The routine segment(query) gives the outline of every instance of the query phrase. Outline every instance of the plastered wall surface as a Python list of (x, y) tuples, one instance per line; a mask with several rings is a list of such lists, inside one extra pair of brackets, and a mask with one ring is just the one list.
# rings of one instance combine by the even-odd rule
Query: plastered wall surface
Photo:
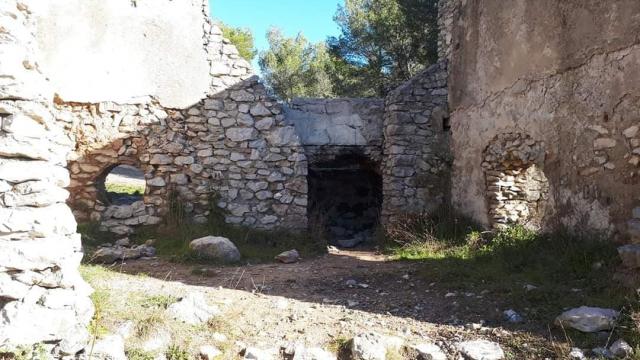
[(453, 22), (449, 82), (454, 163), (452, 181), (452, 203), (464, 213), (487, 225), (491, 223), (486, 188), (486, 170), (482, 166), (487, 147), (502, 133), (515, 133), (525, 135), (544, 148), (544, 160), (540, 165), (549, 182), (550, 199), (543, 224), (551, 228), (566, 226), (571, 229), (602, 231), (621, 241), (637, 240), (637, 221), (633, 217), (633, 211), (640, 203), (639, 143), (636, 129), (640, 122), (639, 102), (640, 89), (640, 3), (630, 0), (602, 1), (511, 1), (507, 7), (503, 1), (492, 0), (458, 1), (458, 12)]
[(61, 0), (51, 1), (29, 0), (37, 21), (36, 31), (37, 41), (41, 51), (39, 62), (43, 72), (60, 98), (66, 102), (98, 103), (104, 101), (112, 101), (124, 104), (145, 96), (155, 97), (162, 106), (170, 108), (184, 108), (193, 105), (202, 99), (209, 89), (209, 67), (203, 43), (204, 24), (201, 1), (193, 0), (108, 0)]

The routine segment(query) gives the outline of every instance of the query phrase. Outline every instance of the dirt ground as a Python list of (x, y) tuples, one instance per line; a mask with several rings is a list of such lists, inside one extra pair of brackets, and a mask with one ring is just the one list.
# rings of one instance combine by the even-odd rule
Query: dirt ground
[(224, 317), (232, 328), (235, 340), (253, 346), (267, 348), (297, 342), (312, 346), (330, 347), (334, 344), (362, 332), (371, 331), (402, 337), (412, 344), (435, 342), (454, 354), (453, 345), (460, 340), (483, 338), (499, 342), (511, 359), (555, 358), (553, 344), (546, 339), (547, 324), (510, 324), (504, 320), (502, 313), (509, 305), (501, 303), (499, 294), (491, 294), (480, 287), (463, 291), (452, 291), (443, 284), (434, 283), (418, 275), (420, 263), (390, 261), (383, 256), (371, 251), (332, 250), (326, 255), (292, 264), (265, 264), (236, 267), (213, 267), (175, 263), (160, 259), (134, 261), (114, 266), (112, 270), (133, 275), (147, 275), (143, 277), (118, 276), (109, 280), (111, 289), (143, 289), (150, 294), (168, 294), (180, 296), (192, 291), (206, 292), (210, 302), (220, 305)]

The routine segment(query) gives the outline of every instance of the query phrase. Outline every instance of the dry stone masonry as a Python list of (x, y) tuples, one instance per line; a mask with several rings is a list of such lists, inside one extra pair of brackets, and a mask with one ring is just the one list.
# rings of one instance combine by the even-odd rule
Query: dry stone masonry
[(505, 133), (496, 137), (485, 151), (484, 160), (482, 166), (486, 174), (486, 180), (487, 198), (489, 202), (489, 216), (493, 226), (497, 228), (512, 224), (522, 224), (537, 230), (541, 229), (544, 224), (545, 208), (549, 199), (549, 189), (547, 180), (541, 168), (545, 159), (544, 145), (527, 136), (516, 133)]
[[(100, 221), (103, 228), (120, 235), (130, 234), (137, 225), (157, 225), (167, 213), (172, 199), (179, 199), (188, 217), (197, 222), (205, 222), (213, 206), (226, 211), (229, 223), (265, 228), (282, 226), (300, 229), (306, 228), (306, 158), (292, 126), (286, 125), (280, 105), (266, 94), (266, 90), (252, 74), (248, 63), (239, 57), (236, 49), (223, 37), (219, 28), (206, 22), (204, 44), (209, 57), (211, 81), (209, 96), (187, 109), (168, 109), (149, 96), (138, 103), (122, 104), (107, 102), (92, 104), (57, 104), (57, 116), (77, 145), (70, 167), (72, 173), (71, 204), (78, 219), (82, 221)], [(146, 188), (144, 202), (131, 205), (112, 205), (104, 200), (104, 179), (111, 169), (122, 164), (135, 166), (145, 172)]]
[(308, 196), (309, 200), (307, 213), (311, 227), (323, 229), (334, 244), (346, 247), (352, 247), (373, 237), (373, 231), (379, 222), (379, 215), (382, 202), (381, 175), (384, 101), (376, 99), (337, 99), (333, 100), (313, 99), (296, 99), (285, 109), (286, 121), (294, 126), (304, 148), (308, 162)]
[[(273, 99), (245, 61), (211, 21), (207, 1), (62, 0), (58, 1), (8, 0), (0, 2), (0, 342), (0, 352), (44, 342), (56, 357), (72, 357), (83, 350), (89, 337), (85, 328), (92, 315), (89, 290), (76, 271), (82, 256), (76, 221), (99, 223), (103, 230), (128, 236), (140, 226), (160, 224), (176, 207), (190, 222), (205, 223), (213, 212), (224, 212), (228, 223), (264, 229), (283, 228), (303, 230), (318, 221), (340, 246), (352, 246), (371, 237), (373, 227), (404, 213), (424, 213), (448, 205), (489, 228), (516, 223), (543, 230), (565, 229), (604, 234), (623, 246), (619, 251), (627, 268), (640, 269), (640, 54), (640, 4), (635, 0), (615, 0), (616, 6), (596, 0), (546, 0), (523, 2), (441, 0), (440, 7), (439, 61), (382, 99), (299, 99), (286, 106)], [(131, 165), (144, 173), (145, 190), (140, 201), (114, 204), (106, 195), (104, 179), (117, 165)], [(77, 31), (69, 33), (62, 24), (77, 24)], [(104, 37), (104, 27), (118, 36)]]
[(432, 211), (447, 203), (450, 165), (451, 159), (449, 153), (449, 118), (447, 100), (447, 61), (441, 61), (390, 93), (385, 100), (383, 164), (383, 189), (384, 199), (382, 216), (386, 222), (395, 215), (407, 212), (419, 213), (425, 211)]
[[(534, 164), (540, 172), (537, 177), (548, 180), (548, 199), (545, 206), (545, 227), (549, 229), (565, 228), (608, 235), (619, 243), (638, 242), (633, 210), (640, 204), (637, 128), (640, 123), (640, 93), (638, 67), (640, 48), (638, 41), (640, 3), (628, 0), (610, 2), (588, 1), (540, 1), (523, 3), (506, 6), (501, 0), (452, 1), (449, 79), (449, 104), (451, 112), (453, 165), (451, 194), (453, 207), (489, 227), (494, 222), (496, 213), (493, 180), (487, 181), (487, 172), (496, 170), (494, 162), (487, 162), (485, 149), (494, 147), (493, 140), (505, 134), (522, 134), (522, 141), (529, 137), (544, 147), (544, 157), (532, 154), (537, 160), (520, 159), (525, 164)], [(501, 218), (529, 218), (501, 208)], [(492, 155), (502, 162), (506, 149), (498, 147)], [(523, 28), (539, 29), (535, 35)]]
[(60, 357), (72, 356), (83, 350), (89, 338), (87, 327), (93, 313), (93, 306), (89, 298), (90, 289), (80, 276), (77, 269), (82, 257), (80, 235), (76, 234), (76, 222), (65, 202), (68, 196), (69, 174), (65, 167), (67, 156), (74, 144), (58, 125), (52, 114), (52, 93), (49, 85), (37, 65), (38, 50), (33, 31), (33, 20), (29, 6), (21, 1), (3, 1), (0, 5), (0, 132), (0, 353), (36, 343), (45, 343), (48, 350)]

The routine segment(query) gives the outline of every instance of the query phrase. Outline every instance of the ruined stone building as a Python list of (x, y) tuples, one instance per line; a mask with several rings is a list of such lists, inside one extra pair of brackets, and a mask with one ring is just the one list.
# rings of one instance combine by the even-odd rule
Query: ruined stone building
[[(640, 2), (634, 0), (442, 0), (440, 7), (440, 60), (383, 99), (298, 99), (285, 106), (269, 95), (248, 64), (211, 21), (206, 0), (66, 0), (62, 1), (4, 0), (0, 8), (0, 348), (46, 342), (61, 356), (72, 356), (84, 348), (89, 338), (85, 328), (93, 313), (88, 288), (77, 271), (82, 255), (76, 222), (99, 222), (104, 229), (125, 236), (140, 226), (159, 224), (175, 198), (183, 204), (189, 220), (204, 223), (214, 207), (225, 211), (228, 223), (267, 229), (282, 227), (303, 231), (320, 215), (336, 237), (364, 236), (379, 222), (388, 222), (396, 215), (429, 211), (448, 205), (489, 228), (518, 223), (542, 230), (567, 229), (604, 234), (620, 245), (640, 242)], [(141, 201), (127, 205), (112, 204), (105, 198), (104, 179), (118, 165), (130, 165), (143, 171), (146, 189)]]

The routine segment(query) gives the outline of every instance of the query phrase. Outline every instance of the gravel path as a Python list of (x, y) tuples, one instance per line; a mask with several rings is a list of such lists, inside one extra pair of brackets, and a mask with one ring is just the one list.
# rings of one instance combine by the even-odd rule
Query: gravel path
[(414, 344), (436, 341), (444, 348), (452, 348), (456, 341), (481, 338), (497, 341), (516, 359), (554, 358), (543, 332), (547, 324), (534, 324), (512, 329), (501, 317), (506, 305), (500, 304), (499, 295), (469, 291), (450, 292), (443, 284), (435, 284), (417, 275), (421, 266), (417, 263), (389, 261), (383, 256), (363, 251), (331, 251), (328, 255), (288, 265), (270, 264), (236, 267), (211, 267), (180, 264), (158, 259), (131, 262), (118, 265), (116, 270), (129, 274), (144, 274), (150, 277), (134, 277), (119, 275), (109, 280), (109, 287), (124, 291), (145, 289), (149, 294), (160, 293), (180, 296), (193, 291), (204, 291), (210, 302), (220, 304), (225, 318), (234, 329), (238, 341), (257, 347), (271, 347), (292, 342), (302, 342), (310, 346), (327, 346), (338, 339), (349, 338), (364, 331), (375, 331), (383, 334), (399, 336)]

